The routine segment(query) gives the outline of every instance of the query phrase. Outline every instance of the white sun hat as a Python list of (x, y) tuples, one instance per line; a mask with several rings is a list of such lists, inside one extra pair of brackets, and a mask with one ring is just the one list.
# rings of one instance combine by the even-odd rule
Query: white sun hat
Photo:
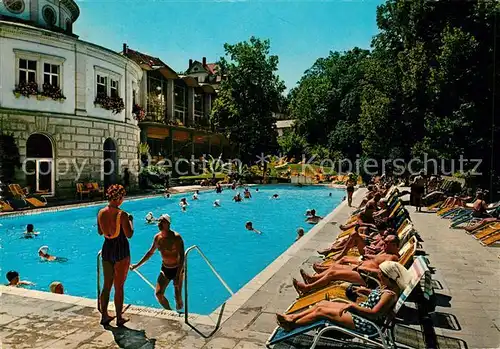
[(38, 251), (39, 253), (42, 252), (43, 254), (47, 254), (49, 249), (49, 247), (45, 245), (41, 247), (40, 247)]
[(158, 219), (158, 221), (166, 220), (167, 222), (171, 223), (171, 219), (170, 215), (166, 214), (161, 215)]

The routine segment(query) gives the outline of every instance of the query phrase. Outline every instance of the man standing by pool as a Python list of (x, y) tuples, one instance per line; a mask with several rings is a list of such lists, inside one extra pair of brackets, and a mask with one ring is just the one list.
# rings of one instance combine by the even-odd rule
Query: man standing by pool
[(169, 282), (173, 279), (175, 292), (176, 309), (179, 310), (183, 308), (182, 291), (182, 284), (184, 276), (184, 245), (182, 237), (176, 232), (170, 229), (171, 223), (171, 218), (167, 213), (158, 218), (158, 225), (160, 232), (154, 236), (153, 243), (149, 250), (137, 264), (133, 264), (130, 268), (132, 270), (137, 269), (152, 257), (157, 248), (161, 254), (162, 262), (161, 270), (158, 277), (155, 291), (157, 300), (166, 309), (171, 310), (170, 305), (164, 294)]

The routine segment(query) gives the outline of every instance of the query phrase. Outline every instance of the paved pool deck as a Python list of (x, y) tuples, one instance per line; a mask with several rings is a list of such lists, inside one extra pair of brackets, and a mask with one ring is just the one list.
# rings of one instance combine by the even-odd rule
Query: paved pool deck
[[(274, 314), (285, 310), (297, 296), (291, 284), (292, 277), (299, 277), (299, 268), (310, 268), (311, 264), (319, 259), (315, 251), (332, 242), (339, 231), (338, 225), (346, 220), (351, 210), (343, 203), (327, 217), (228, 301), (221, 329), (210, 339), (205, 339), (192, 330), (174, 313), (133, 306), (126, 313), (131, 319), (126, 328), (117, 328), (113, 325), (105, 328), (99, 325), (99, 314), (95, 308), (95, 301), (76, 297), (57, 295), (43, 292), (0, 287), (0, 348), (58, 348), (65, 349), (130, 348), (247, 349), (262, 348), (275, 326)], [(424, 240), (423, 247), (435, 272), (433, 276), (436, 281), (439, 307), (433, 317), (439, 348), (500, 348), (500, 248), (484, 247), (463, 231), (448, 229), (448, 221), (439, 219), (435, 214), (415, 213), (409, 207), (415, 225)], [(413, 347), (424, 348), (419, 325), (398, 326), (397, 336), (404, 336)], [(214, 326), (208, 326), (216, 316), (216, 311), (211, 317), (194, 315), (190, 318), (205, 334)], [(354, 203), (360, 202), (364, 189), (356, 191)]]

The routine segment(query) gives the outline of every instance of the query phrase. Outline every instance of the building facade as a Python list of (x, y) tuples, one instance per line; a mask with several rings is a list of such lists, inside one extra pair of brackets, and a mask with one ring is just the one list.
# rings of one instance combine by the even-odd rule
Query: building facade
[[(135, 102), (143, 116), (139, 118), (139, 126), (141, 130), (141, 142), (149, 144), (149, 149), (153, 164), (169, 158), (173, 163), (178, 158), (192, 159), (198, 159), (209, 154), (216, 156), (229, 153), (228, 141), (211, 127), (209, 118), (213, 101), (216, 97), (219, 78), (213, 68), (216, 64), (207, 64), (203, 57), (203, 63), (191, 60), (185, 74), (178, 74), (160, 59), (132, 49), (124, 43), (122, 54), (140, 65), (143, 70), (143, 77), (140, 90), (145, 92), (140, 94)], [(174, 171), (173, 176), (180, 174)]]
[[(128, 167), (134, 174), (138, 168), (137, 152), (140, 139), (140, 130), (133, 112), (135, 98), (140, 95), (143, 84), (143, 70), (140, 65), (123, 55), (91, 43), (80, 40), (71, 30), (79, 15), (79, 8), (73, 0), (2, 0), (0, 5), (0, 131), (5, 134), (13, 134), (19, 149), (23, 166), (16, 174), (16, 182), (29, 187), (34, 192), (42, 192), (49, 196), (57, 195), (61, 197), (74, 195), (76, 183), (90, 180), (107, 184), (118, 182), (123, 168)], [(137, 180), (133, 174), (132, 181)]]

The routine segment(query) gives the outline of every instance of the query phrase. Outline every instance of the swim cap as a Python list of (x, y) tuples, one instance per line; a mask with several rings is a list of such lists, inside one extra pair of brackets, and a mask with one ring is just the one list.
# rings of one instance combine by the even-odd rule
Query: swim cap
[(49, 286), (50, 292), (55, 293), (56, 293), (56, 290), (57, 286), (62, 285), (62, 283), (57, 281), (52, 282)]
[(109, 202), (110, 201), (115, 201), (122, 199), (126, 194), (126, 192), (123, 186), (119, 184), (115, 184), (110, 186), (107, 190), (106, 196)]
[(168, 221), (166, 222), (171, 223), (171, 218), (168, 214), (165, 214), (161, 215), (158, 219), (159, 222), (164, 221)]
[(45, 246), (40, 247), (38, 251), (39, 253), (42, 252), (43, 254), (47, 254), (48, 252), (49, 247), (45, 245)]
[(412, 279), (412, 275), (404, 266), (397, 262), (389, 261), (385, 261), (379, 265), (379, 268), (384, 275), (397, 283), (398, 287), (402, 291), (411, 283)]
[(214, 204), (220, 204), (220, 200), (218, 199), (214, 201)]

